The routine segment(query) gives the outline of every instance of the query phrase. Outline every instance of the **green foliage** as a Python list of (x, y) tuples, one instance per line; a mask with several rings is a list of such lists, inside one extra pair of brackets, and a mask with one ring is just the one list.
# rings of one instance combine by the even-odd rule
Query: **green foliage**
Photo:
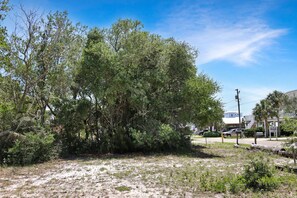
[(227, 174), (227, 175), (220, 177), (214, 175), (207, 171), (201, 175), (199, 181), (199, 185), (201, 189), (206, 191), (223, 192), (223, 193), (228, 191), (235, 194), (246, 191), (247, 189), (251, 189), (257, 191), (269, 191), (274, 189), (280, 184), (277, 177), (274, 176), (275, 169), (269, 164), (269, 160), (263, 157), (263, 155), (259, 155), (252, 159), (249, 164), (245, 165), (244, 174), (236, 176)]
[(216, 131), (208, 131), (210, 132), (205, 132), (203, 135), (203, 137), (221, 137), (221, 133), (220, 133)]
[[(16, 31), (4, 40), (10, 40), (6, 55), (9, 64), (0, 64), (5, 76), (1, 76), (0, 105), (1, 130), (11, 129), (26, 136), (24, 144), (29, 146), (27, 150), (19, 141), (10, 151), (12, 156), (24, 153), (32, 153), (21, 158), (24, 164), (43, 160), (34, 159), (35, 147), (38, 138), (27, 137), (27, 132), (34, 132), (52, 128), (56, 133), (57, 140), (62, 143), (62, 150), (64, 154), (122, 152), (129, 152), (134, 150), (153, 151), (173, 150), (188, 147), (190, 130), (185, 127), (189, 122), (201, 126), (216, 123), (220, 124), (223, 112), (221, 102), (215, 96), (220, 89), (217, 83), (206, 75), (197, 73), (195, 62), (198, 53), (192, 47), (185, 43), (169, 39), (144, 31), (141, 22), (130, 20), (119, 20), (109, 28), (104, 29), (94, 28), (85, 36), (85, 27), (79, 25), (73, 25), (66, 12), (59, 12), (51, 13), (44, 17), (40, 17), (37, 12), (21, 9), (22, 23), (17, 23)], [(1, 1), (1, 13), (7, 10), (7, 1)]]
[(243, 176), (232, 176), (228, 175), (220, 177), (218, 177), (215, 175), (214, 175), (207, 171), (200, 176), (199, 183), (200, 188), (205, 191), (211, 191), (219, 193), (224, 193), (228, 191), (235, 194), (242, 192), (244, 192), (246, 189), (244, 181), (245, 180), (241, 177)]
[(53, 134), (35, 134), (30, 132), (26, 134), (24, 139), (20, 140), (17, 140), (13, 146), (13, 147), (8, 150), (8, 157), (7, 162), (8, 164), (21, 165), (36, 163), (44, 162), (50, 160), (53, 156), (54, 158), (54, 138)]
[(160, 127), (158, 137), (157, 135), (157, 140), (161, 148), (163, 148), (167, 150), (174, 150), (183, 145), (179, 145), (181, 139), (181, 135), (176, 131), (172, 129), (173, 128), (168, 125), (166, 125), (162, 124)]
[[(150, 148), (154, 149), (152, 144), (160, 144), (162, 149), (175, 149), (180, 142), (186, 139), (187, 133), (183, 126), (190, 122), (201, 126), (220, 121), (223, 113), (220, 101), (214, 98), (214, 94), (219, 91), (218, 85), (210, 78), (202, 74), (197, 75), (195, 64), (196, 53), (189, 45), (170, 39), (163, 39), (157, 35), (150, 34), (142, 30), (142, 25), (139, 21), (125, 20), (120, 20), (108, 29), (102, 29), (94, 28), (89, 32), (86, 46), (84, 50), (82, 63), (76, 76), (76, 89), (75, 96), (90, 97), (94, 107), (91, 113), (95, 115), (90, 124), (95, 126), (93, 134), (97, 134), (97, 145), (107, 145), (109, 153), (118, 149), (123, 144), (122, 150), (129, 150), (133, 148)], [(131, 146), (131, 139), (135, 146)]]
[(6, 51), (8, 47), (8, 45), (6, 37), (6, 28), (4, 27), (2, 27), (2, 22), (5, 18), (7, 13), (10, 9), (10, 7), (8, 5), (8, 0), (1, 0), (0, 3), (0, 65), (2, 66), (3, 63), (6, 63)]
[(3, 102), (1, 103), (0, 104), (0, 132), (3, 131), (11, 129), (12, 121), (13, 121), (15, 117), (15, 113), (13, 104), (10, 102)]
[(152, 135), (150, 133), (144, 132), (139, 131), (135, 129), (131, 129), (130, 128), (133, 141), (133, 144), (136, 150), (144, 151), (148, 151), (156, 149), (154, 147), (154, 139)]
[(245, 129), (244, 132), (244, 136), (247, 137), (254, 137), (256, 131), (257, 132), (264, 132), (264, 131), (263, 127), (256, 127), (258, 128)]
[(3, 132), (0, 132), (0, 164), (5, 164), (7, 163), (8, 155), (7, 155), (9, 148), (13, 147), (13, 146), (17, 140), (21, 141), (24, 137), (24, 136), (18, 133), (11, 131), (7, 131)]
[(167, 125), (162, 124), (159, 128), (158, 133), (154, 135), (150, 133), (138, 131), (134, 129), (131, 129), (132, 138), (133, 140), (133, 144), (136, 150), (141, 151), (171, 151), (179, 149), (183, 149), (187, 148), (190, 144), (190, 143), (189, 139), (184, 136), (179, 132), (174, 130), (173, 128), (168, 125)]
[(234, 176), (236, 177), (232, 177), (229, 181), (228, 183), (229, 185), (229, 189), (231, 193), (237, 194), (241, 192), (244, 192), (246, 190), (246, 186), (244, 178), (241, 176)]
[(295, 134), (293, 135), (297, 136), (297, 120), (292, 118), (285, 118), (285, 119), (281, 124), (281, 128), (283, 131), (284, 132), (288, 135), (290, 135)]
[(59, 101), (55, 103), (55, 109), (57, 117), (57, 121), (56, 125), (63, 126), (61, 133), (59, 134), (59, 138), (63, 144), (63, 154), (72, 153), (76, 153), (84, 147), (85, 145), (82, 144), (80, 138), (81, 132), (85, 127), (85, 120), (86, 120), (91, 107), (90, 106), (90, 101), (83, 99), (79, 100), (67, 100)]
[(277, 179), (274, 175), (274, 171), (275, 173), (274, 167), (270, 165), (270, 161), (262, 155), (260, 155), (253, 158), (248, 165), (245, 166), (244, 175), (243, 173), (243, 178), (245, 181), (246, 187), (255, 190), (262, 190), (267, 191), (272, 190), (277, 187), (279, 183)]
[(116, 189), (116, 190), (121, 192), (126, 191), (131, 191), (131, 187), (125, 186), (119, 186), (114, 188)]

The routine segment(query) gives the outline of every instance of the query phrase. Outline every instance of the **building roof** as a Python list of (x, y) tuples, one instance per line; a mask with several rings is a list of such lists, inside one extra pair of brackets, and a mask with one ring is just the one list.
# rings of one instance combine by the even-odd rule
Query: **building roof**
[(223, 122), (226, 124), (239, 124), (239, 117), (236, 117), (232, 118), (223, 118)]
[(294, 90), (284, 93), (290, 97), (297, 97), (297, 90)]

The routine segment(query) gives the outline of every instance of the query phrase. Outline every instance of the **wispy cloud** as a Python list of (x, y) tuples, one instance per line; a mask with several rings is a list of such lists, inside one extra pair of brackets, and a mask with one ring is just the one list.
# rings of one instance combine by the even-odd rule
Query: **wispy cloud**
[[(245, 115), (250, 114), (252, 113), (252, 109), (255, 107), (256, 103), (257, 103), (261, 102), (259, 101), (266, 98), (268, 94), (273, 92), (276, 89), (273, 87), (241, 87), (240, 92), (240, 96), (241, 110)], [(234, 102), (232, 99), (231, 101), (233, 102), (227, 101), (225, 101), (225, 110), (233, 110), (237, 109), (237, 104), (234, 98)], [(229, 95), (230, 97), (230, 92), (229, 94), (222, 98), (228, 98)]]
[(217, 9), (212, 3), (195, 3), (190, 5), (188, 4), (180, 5), (175, 8), (160, 25), (158, 32), (167, 36), (173, 36), (179, 39), (187, 42), (198, 49), (199, 55), (197, 62), (199, 64), (203, 64), (218, 60), (223, 60), (232, 62), (237, 64), (243, 66), (251, 62), (257, 62), (257, 58), (266, 47), (270, 46), (279, 37), (287, 33), (287, 29), (272, 29), (267, 23), (261, 19), (260, 13), (261, 12), (259, 7), (256, 12), (255, 10), (249, 14), (248, 10), (252, 8), (239, 8), (232, 4), (231, 7)]
[(242, 89), (241, 87), (241, 92), (243, 97), (247, 100), (242, 102), (246, 103), (254, 101), (256, 103), (263, 99), (265, 99), (269, 93), (272, 93), (275, 89), (275, 87), (243, 87)]
[[(254, 108), (256, 103), (260, 102), (260, 100), (265, 99), (269, 93), (271, 93), (275, 90), (283, 90), (278, 87), (279, 88), (277, 88), (273, 86), (256, 86), (252, 85), (248, 86), (240, 86), (240, 96), (241, 112), (243, 112), (245, 116), (252, 113), (252, 109)], [(226, 88), (220, 95), (223, 99), (224, 107), (226, 111), (237, 111), (237, 103), (234, 96), (235, 96), (235, 89), (232, 88), (235, 87), (231, 85), (227, 87)]]

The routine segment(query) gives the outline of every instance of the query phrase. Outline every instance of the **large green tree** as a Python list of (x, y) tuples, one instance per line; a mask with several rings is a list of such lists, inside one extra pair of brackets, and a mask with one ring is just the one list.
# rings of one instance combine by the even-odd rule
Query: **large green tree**
[(21, 87), (21, 96), (16, 101), (16, 110), (19, 116), (25, 116), (31, 113), (38, 116), (38, 120), (41, 125), (44, 125), (46, 112), (46, 108), (52, 110), (51, 100), (54, 98), (64, 98), (69, 97), (72, 79), (81, 56), (84, 39), (83, 34), (84, 28), (79, 25), (73, 25), (69, 19), (66, 12), (49, 13), (46, 18), (39, 16), (36, 11), (27, 11), (21, 7), (22, 19), (23, 23), (19, 23), (16, 27), (16, 31), (10, 36), (10, 40), (11, 46), (9, 52), (9, 57), (10, 63), (4, 66), (6, 75), (16, 80)]
[[(74, 96), (81, 98), (88, 98), (94, 103), (95, 121), (95, 127), (98, 141), (107, 136), (110, 141), (121, 139), (131, 139), (131, 129), (158, 136), (162, 123), (170, 126), (180, 135), (187, 123), (192, 123), (199, 125), (208, 125), (220, 119), (223, 113), (220, 101), (213, 96), (219, 91), (218, 85), (206, 75), (198, 74), (195, 66), (196, 52), (186, 43), (178, 42), (173, 39), (164, 39), (157, 35), (151, 34), (142, 30), (142, 25), (139, 21), (125, 20), (120, 20), (109, 29), (93, 29), (89, 32), (86, 46), (84, 51), (82, 64), (76, 79), (77, 85)], [(114, 141), (107, 144), (114, 145)]]

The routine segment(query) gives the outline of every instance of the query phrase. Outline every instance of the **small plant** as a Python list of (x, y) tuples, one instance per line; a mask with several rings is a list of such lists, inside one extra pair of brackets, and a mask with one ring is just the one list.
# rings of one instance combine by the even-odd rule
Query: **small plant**
[(125, 186), (117, 186), (119, 187), (115, 187), (115, 189), (121, 192), (126, 191), (130, 191), (131, 189), (131, 187)]
[(244, 180), (247, 188), (250, 188), (254, 190), (261, 190), (268, 191), (273, 189), (277, 187), (278, 186), (278, 182), (276, 177), (274, 177), (274, 172), (275, 172), (274, 168), (270, 165), (270, 163), (268, 159), (263, 157), (263, 155), (260, 155), (251, 160), (249, 164), (245, 166), (243, 177)]
[(229, 184), (229, 189), (231, 193), (237, 194), (237, 193), (245, 191), (245, 181), (243, 177), (241, 176), (235, 176), (237, 177), (232, 177), (234, 178), (230, 179)]

